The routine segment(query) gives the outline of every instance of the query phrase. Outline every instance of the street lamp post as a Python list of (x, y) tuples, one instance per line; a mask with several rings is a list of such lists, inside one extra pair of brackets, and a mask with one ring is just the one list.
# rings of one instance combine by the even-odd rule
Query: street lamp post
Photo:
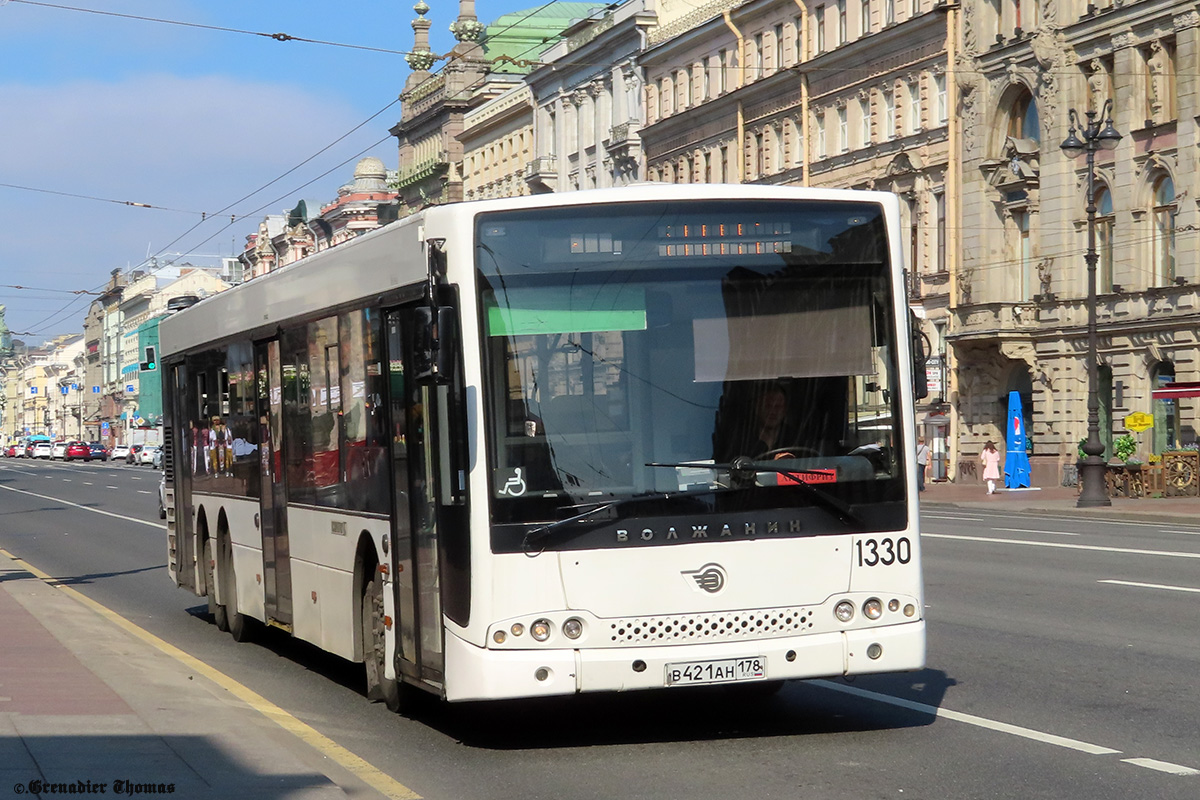
[[(1067, 156), (1073, 158), (1086, 153), (1087, 179), (1087, 202), (1088, 242), (1086, 256), (1088, 284), (1087, 313), (1088, 350), (1087, 359), (1088, 397), (1087, 402), (1088, 419), (1087, 438), (1082, 447), (1085, 457), (1082, 462), (1080, 477), (1083, 483), (1076, 507), (1111, 506), (1107, 490), (1103, 457), (1104, 447), (1099, 434), (1097, 311), (1097, 261), (1095, 216), (1095, 153), (1099, 150), (1114, 150), (1122, 136), (1115, 128), (1111, 118), (1112, 100), (1108, 99), (1100, 111), (1086, 110), (1086, 126), (1080, 119), (1075, 109), (1069, 109), (1070, 133), (1060, 146)], [(1105, 125), (1101, 129), (1101, 118)]]

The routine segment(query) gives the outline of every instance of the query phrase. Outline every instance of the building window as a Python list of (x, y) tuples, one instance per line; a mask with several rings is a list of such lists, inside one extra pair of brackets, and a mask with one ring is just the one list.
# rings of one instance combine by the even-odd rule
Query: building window
[(885, 107), (883, 139), (888, 142), (895, 137), (896, 123), (896, 114), (895, 97), (893, 91), (889, 90), (884, 93), (884, 101)]
[(1106, 187), (1099, 187), (1094, 196), (1094, 203), (1097, 209), (1096, 226), (1096, 239), (1098, 260), (1097, 267), (1097, 293), (1108, 293), (1112, 291), (1113, 279), (1113, 254), (1114, 217), (1112, 195)]
[(895, 0), (884, 0), (884, 26), (894, 24), (895, 20)]
[(837, 14), (837, 23), (838, 27), (836, 44), (840, 46), (846, 42), (848, 37), (847, 30), (847, 23), (846, 0), (837, 0), (836, 4)]
[(794, 44), (793, 63), (798, 64), (802, 62), (802, 21), (800, 17), (796, 17), (793, 22), (794, 32)]
[(1030, 214), (1026, 211), (1017, 211), (1012, 214), (1016, 230), (1015, 256), (1019, 265), (1020, 286), (1018, 299), (1024, 301), (1032, 298), (1034, 284), (1032, 248), (1030, 234)]
[(717, 83), (717, 93), (722, 96), (727, 90), (727, 73), (729, 68), (728, 59), (728, 51), (723, 49), (718, 52), (718, 64), (716, 77)]
[(948, 100), (946, 78), (945, 72), (935, 76), (937, 122), (944, 125), (948, 120)]
[(1153, 230), (1154, 263), (1155, 276), (1159, 285), (1168, 285), (1175, 279), (1175, 235), (1177, 208), (1175, 192), (1172, 177), (1164, 174), (1157, 179), (1154, 185)]
[(1008, 124), (1008, 136), (1014, 139), (1029, 139), (1040, 143), (1039, 118), (1036, 103), (1030, 93), (1025, 89), (1010, 108)]
[(825, 115), (822, 113), (817, 116), (817, 140), (816, 145), (818, 158), (825, 158), (826, 154), (826, 134)]
[[(1153, 399), (1153, 423), (1154, 453), (1159, 454), (1165, 451), (1179, 448), (1177, 409), (1175, 399)], [(1152, 371), (1151, 389), (1160, 389), (1177, 380), (1174, 363), (1164, 361), (1157, 363)]]
[(910, 133), (915, 133), (921, 130), (920, 88), (919, 83), (914, 83), (909, 86), (909, 113), (908, 128)]
[(774, 26), (774, 40), (773, 44), (774, 60), (773, 69), (777, 71), (783, 68), (784, 62), (784, 31), (782, 23)]
[(870, 105), (869, 98), (859, 98), (860, 140), (861, 146), (866, 147), (871, 144), (871, 126)]
[(861, 0), (860, 11), (860, 35), (864, 36), (869, 35), (871, 31), (870, 16), (870, 0)]
[(754, 134), (755, 177), (760, 178), (767, 173), (766, 152), (763, 133)]
[(920, 11), (920, 0), (910, 0), (909, 13), (909, 17), (913, 18), (919, 15)]
[(935, 267), (937, 272), (942, 273), (946, 272), (948, 268), (946, 261), (946, 249), (947, 245), (946, 238), (946, 197), (944, 192), (939, 192), (934, 195), (934, 202), (936, 233), (936, 262)]
[(754, 79), (762, 78), (764, 74), (764, 69), (763, 34), (759, 33), (754, 36), (753, 45), (754, 50), (753, 57)]
[(733, 177), (730, 173), (729, 168), (728, 151), (728, 147), (722, 146), (719, 150), (719, 160), (720, 178), (723, 182), (730, 183)]
[(703, 154), (704, 174), (704, 183), (713, 183), (711, 156), (711, 152), (707, 151)]
[(838, 141), (841, 152), (845, 152), (849, 150), (849, 142), (848, 125), (847, 108), (843, 106), (837, 109), (838, 124), (839, 130), (838, 137)]
[(818, 5), (815, 10), (815, 24), (816, 50), (818, 54), (826, 52), (825, 23), (825, 5)]

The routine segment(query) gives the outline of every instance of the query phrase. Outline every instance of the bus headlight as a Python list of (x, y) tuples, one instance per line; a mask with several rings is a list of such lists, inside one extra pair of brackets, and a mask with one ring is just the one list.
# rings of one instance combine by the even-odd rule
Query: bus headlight
[(877, 620), (882, 616), (883, 610), (883, 606), (881, 600), (877, 598), (871, 598), (863, 603), (863, 612), (866, 617), (871, 620)]
[(568, 638), (573, 640), (577, 639), (581, 636), (583, 629), (583, 623), (578, 619), (574, 618), (570, 618), (563, 623), (562, 628), (563, 634)]
[(545, 619), (539, 619), (530, 624), (530, 634), (537, 642), (544, 642), (550, 637), (552, 629), (550, 621)]
[(836, 618), (843, 623), (848, 622), (853, 618), (855, 611), (854, 604), (847, 600), (843, 600), (836, 605), (834, 611)]

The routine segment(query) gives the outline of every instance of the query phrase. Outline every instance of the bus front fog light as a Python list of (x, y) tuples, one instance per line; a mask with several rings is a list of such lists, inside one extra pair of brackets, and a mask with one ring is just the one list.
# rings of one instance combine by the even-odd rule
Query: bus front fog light
[(850, 601), (844, 600), (836, 605), (834, 610), (835, 616), (841, 622), (848, 622), (853, 618), (855, 611), (854, 605)]
[(877, 620), (882, 616), (883, 610), (883, 603), (877, 598), (871, 598), (863, 603), (863, 612), (866, 617), (871, 620)]
[(562, 628), (563, 634), (568, 638), (573, 640), (579, 638), (583, 631), (583, 624), (579, 619), (571, 618), (564, 622)]
[(503, 630), (498, 630), (493, 633), (493, 641), (497, 644), (502, 644), (506, 641), (507, 635)]
[(525, 627), (522, 623), (514, 623), (511, 627), (511, 632), (513, 636), (520, 636), (524, 633)]
[(907, 604), (904, 608), (904, 615), (907, 617), (911, 617), (915, 615), (915, 606), (912, 604)]
[(539, 619), (532, 623), (530, 627), (530, 634), (537, 642), (544, 642), (550, 637), (552, 628), (549, 620), (543, 619)]
[(542, 666), (535, 671), (535, 677), (537, 681), (542, 682), (548, 680), (551, 674), (551, 669)]
[(888, 604), (888, 609), (890, 612), (894, 612), (898, 611), (900, 607), (900, 602), (896, 599), (891, 599)]
[(882, 648), (880, 644), (876, 643), (873, 643), (867, 647), (867, 657), (873, 660), (878, 660), (882, 654)]

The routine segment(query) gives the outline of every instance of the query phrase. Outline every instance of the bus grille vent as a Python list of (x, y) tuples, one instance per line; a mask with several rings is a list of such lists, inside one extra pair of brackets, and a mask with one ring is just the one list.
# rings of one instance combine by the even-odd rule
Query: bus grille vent
[(690, 641), (726, 641), (777, 637), (791, 635), (813, 627), (813, 611), (802, 608), (785, 608), (656, 617), (622, 619), (611, 621), (611, 643), (621, 645), (676, 643)]

